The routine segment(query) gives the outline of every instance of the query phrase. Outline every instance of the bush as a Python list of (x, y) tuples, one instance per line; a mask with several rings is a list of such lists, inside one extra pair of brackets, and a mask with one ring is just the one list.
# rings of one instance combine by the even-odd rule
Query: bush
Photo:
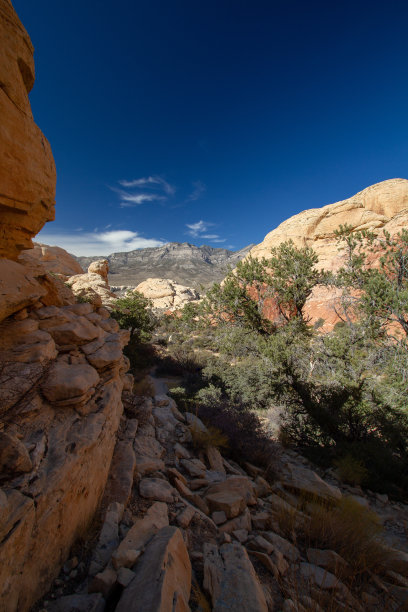
[(131, 341), (140, 342), (145, 342), (150, 340), (152, 332), (156, 324), (156, 320), (151, 310), (151, 301), (142, 295), (140, 292), (135, 291), (133, 292), (128, 292), (125, 297), (117, 299), (114, 303), (111, 315), (119, 324), (121, 328), (130, 330)]
[(334, 464), (337, 469), (338, 475), (343, 482), (355, 485), (361, 485), (368, 475), (368, 470), (361, 461), (356, 459), (350, 454), (346, 454), (345, 456), (335, 461)]
[(351, 498), (342, 498), (334, 508), (321, 504), (314, 504), (310, 511), (311, 521), (303, 529), (301, 536), (306, 545), (315, 548), (333, 550), (349, 563), (353, 577), (370, 572), (380, 572), (390, 555), (385, 544), (381, 538), (382, 528), (377, 515)]
[(211, 447), (227, 449), (229, 445), (228, 444), (228, 438), (217, 428), (210, 425), (207, 426), (207, 431), (203, 431), (193, 425), (189, 428), (192, 436), (192, 444), (196, 450), (206, 450)]
[(197, 411), (198, 415), (208, 427), (214, 427), (227, 437), (229, 452), (232, 458), (238, 462), (247, 461), (260, 466), (267, 470), (269, 477), (274, 478), (278, 459), (278, 452), (277, 447), (265, 430), (258, 416), (254, 412), (244, 408), (232, 405), (226, 399), (220, 399), (216, 405), (213, 401), (197, 403)]

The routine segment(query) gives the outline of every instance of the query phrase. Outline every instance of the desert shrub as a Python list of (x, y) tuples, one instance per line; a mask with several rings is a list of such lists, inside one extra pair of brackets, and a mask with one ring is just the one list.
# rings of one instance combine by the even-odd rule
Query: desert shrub
[(265, 430), (258, 416), (252, 411), (243, 407), (234, 405), (221, 398), (217, 404), (210, 400), (206, 405), (203, 401), (197, 403), (197, 414), (208, 427), (214, 427), (227, 437), (229, 453), (233, 459), (239, 462), (246, 461), (259, 465), (268, 470), (270, 476), (273, 477), (278, 460), (278, 452), (277, 447)]
[(75, 295), (76, 304), (77, 303), (88, 303), (92, 304), (93, 302), (93, 296), (91, 295), (87, 295), (86, 293), (82, 295), (79, 294)]
[(207, 426), (207, 431), (203, 431), (193, 425), (189, 428), (192, 436), (192, 444), (196, 450), (206, 450), (211, 447), (226, 449), (228, 448), (228, 437), (219, 429), (210, 425)]
[(142, 342), (150, 340), (152, 332), (156, 325), (156, 320), (151, 310), (151, 301), (145, 297), (139, 292), (134, 291), (127, 293), (125, 297), (119, 298), (114, 302), (111, 316), (118, 321), (121, 328), (130, 330), (131, 339), (135, 342)]
[(158, 358), (157, 354), (154, 348), (150, 343), (137, 341), (137, 338), (132, 338), (123, 350), (124, 354), (130, 359), (130, 370), (134, 373), (148, 369), (154, 366)]
[(336, 468), (339, 476), (342, 481), (353, 485), (361, 485), (368, 474), (368, 470), (361, 461), (356, 459), (349, 453), (333, 462)]
[(305, 523), (302, 528), (303, 532), (300, 536), (307, 546), (316, 548), (333, 550), (349, 563), (354, 577), (370, 572), (379, 572), (390, 555), (385, 544), (381, 538), (382, 529), (378, 515), (363, 506), (353, 499), (344, 497), (333, 507), (323, 504), (314, 504), (310, 510), (311, 523)]

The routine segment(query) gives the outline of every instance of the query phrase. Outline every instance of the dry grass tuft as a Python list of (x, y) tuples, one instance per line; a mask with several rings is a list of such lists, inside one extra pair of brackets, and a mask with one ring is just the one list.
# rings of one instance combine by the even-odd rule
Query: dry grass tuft
[(358, 460), (350, 454), (348, 454), (334, 462), (339, 476), (342, 481), (354, 485), (361, 485), (363, 481), (367, 478), (368, 471), (361, 461)]
[(207, 426), (207, 431), (203, 431), (193, 425), (189, 428), (192, 436), (192, 441), (193, 445), (196, 450), (206, 450), (210, 447), (221, 448), (228, 448), (228, 440), (227, 436), (222, 433), (220, 429), (212, 426)]
[(382, 528), (377, 515), (351, 498), (343, 498), (336, 506), (330, 507), (320, 504), (313, 504), (310, 508), (310, 522), (306, 523), (302, 539), (307, 546), (333, 550), (349, 563), (353, 577), (371, 572), (378, 573), (389, 555), (387, 548), (381, 539)]

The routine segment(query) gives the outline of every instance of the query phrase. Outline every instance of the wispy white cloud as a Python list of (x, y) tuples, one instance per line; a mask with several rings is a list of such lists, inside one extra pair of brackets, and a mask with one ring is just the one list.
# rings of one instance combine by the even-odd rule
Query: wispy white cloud
[(36, 236), (36, 241), (49, 245), (61, 247), (73, 254), (79, 256), (108, 255), (115, 252), (125, 252), (141, 248), (156, 247), (165, 244), (165, 241), (152, 238), (147, 238), (140, 236), (138, 232), (127, 230), (117, 230), (97, 232), (97, 231), (90, 232), (60, 233), (48, 233), (45, 229)]
[(120, 194), (121, 201), (120, 204), (121, 207), (129, 207), (141, 204), (145, 202), (158, 201), (162, 201), (166, 199), (166, 197), (155, 194), (148, 194), (144, 193), (138, 194), (132, 194), (121, 191)]
[(226, 242), (227, 239), (222, 238), (217, 234), (211, 234), (207, 232), (212, 226), (216, 225), (213, 223), (201, 220), (191, 224), (185, 224), (188, 229), (187, 233), (194, 238), (205, 239), (210, 241), (214, 243), (221, 243)]
[(198, 180), (192, 183), (194, 189), (193, 190), (188, 196), (186, 200), (187, 201), (195, 201), (199, 199), (204, 193), (206, 191), (206, 187), (204, 183), (203, 182)]
[(120, 180), (119, 183), (122, 187), (129, 188), (161, 188), (166, 194), (170, 195), (174, 195), (175, 191), (175, 187), (159, 176), (149, 176), (141, 178), (132, 180)]
[(187, 233), (193, 237), (197, 237), (208, 230), (208, 229), (215, 224), (201, 220), (200, 221), (190, 224), (186, 224), (187, 229), (188, 227), (188, 231)]
[(116, 192), (119, 196), (121, 207), (129, 207), (138, 206), (147, 202), (161, 202), (166, 201), (169, 197), (174, 195), (175, 191), (175, 187), (159, 176), (150, 176), (131, 180), (122, 180), (118, 181), (120, 187), (111, 187), (112, 191)]

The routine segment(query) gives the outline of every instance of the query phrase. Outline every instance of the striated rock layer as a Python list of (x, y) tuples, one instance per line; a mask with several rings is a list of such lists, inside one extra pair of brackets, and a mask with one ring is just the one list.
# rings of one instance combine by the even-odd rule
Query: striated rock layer
[[(377, 234), (386, 229), (392, 236), (408, 225), (408, 179), (390, 179), (371, 186), (345, 200), (318, 208), (304, 211), (290, 218), (266, 235), (264, 241), (252, 249), (249, 254), (256, 258), (268, 257), (272, 248), (289, 239), (298, 247), (310, 246), (319, 256), (319, 266), (327, 270), (336, 271), (342, 265), (343, 255), (337, 248), (334, 232), (341, 225), (347, 224), (355, 230), (369, 230)], [(338, 320), (335, 310), (337, 296), (330, 290), (323, 287), (316, 287), (306, 304), (306, 314), (310, 316), (313, 322), (322, 317), (325, 321), (324, 329), (330, 329)]]
[(16, 259), (21, 250), (32, 247), (31, 239), (41, 229), (45, 222), (54, 219), (55, 189), (56, 176), (54, 162), (48, 141), (34, 122), (30, 106), (28, 95), (34, 83), (33, 47), (27, 33), (8, 0), (0, 0), (0, 183), (0, 257)]

